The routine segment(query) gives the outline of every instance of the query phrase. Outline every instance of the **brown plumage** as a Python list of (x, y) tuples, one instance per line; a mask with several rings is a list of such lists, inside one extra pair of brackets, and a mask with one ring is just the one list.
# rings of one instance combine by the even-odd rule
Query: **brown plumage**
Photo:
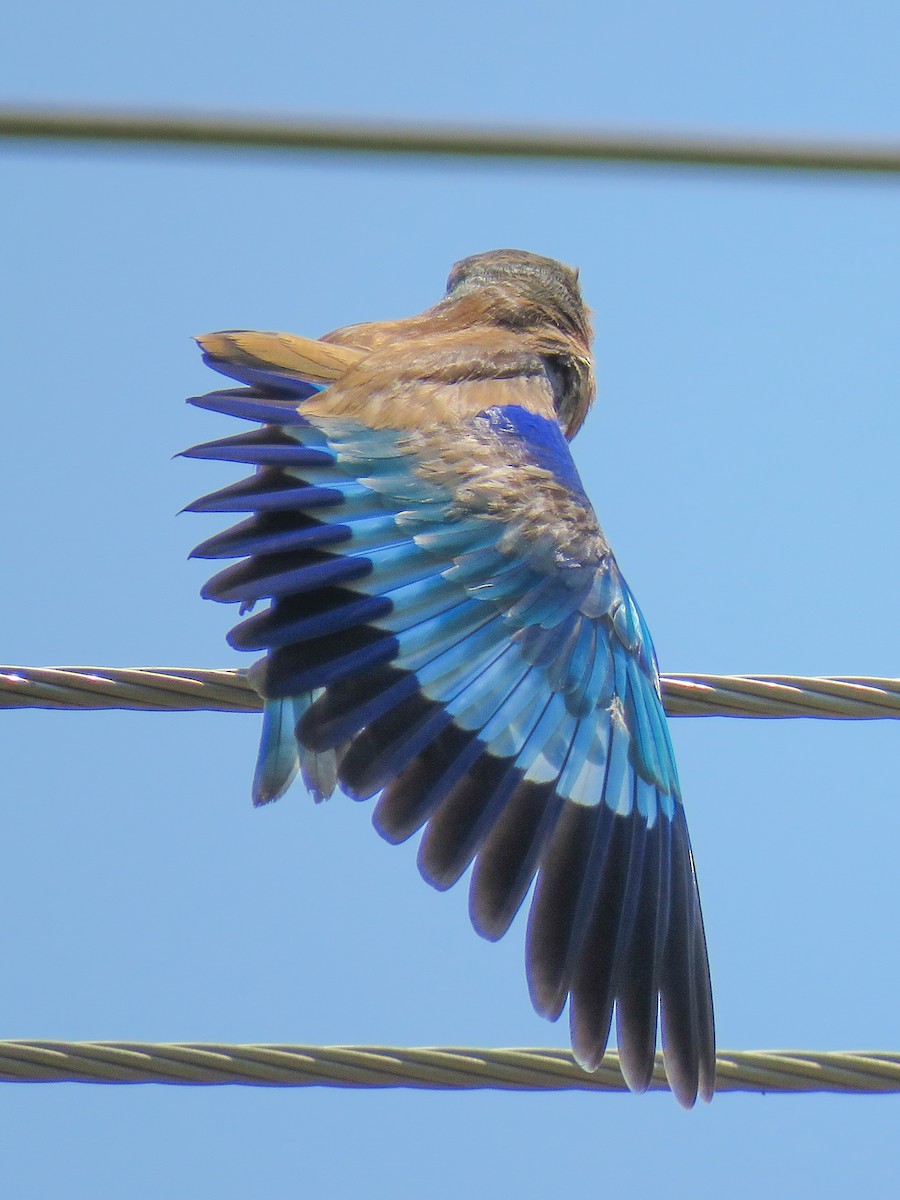
[(498, 401), (495, 389), (502, 382), (505, 404), (515, 404), (559, 421), (568, 439), (577, 433), (593, 401), (595, 388), (590, 347), (592, 331), (574, 271), (554, 261), (516, 251), (499, 251), (462, 260), (450, 276), (447, 296), (419, 316), (393, 321), (359, 324), (338, 329), (315, 341), (284, 333), (222, 332), (197, 337), (198, 344), (211, 359), (269, 368), (332, 386), (303, 407), (311, 416), (359, 418), (372, 428), (419, 429), (470, 418)]

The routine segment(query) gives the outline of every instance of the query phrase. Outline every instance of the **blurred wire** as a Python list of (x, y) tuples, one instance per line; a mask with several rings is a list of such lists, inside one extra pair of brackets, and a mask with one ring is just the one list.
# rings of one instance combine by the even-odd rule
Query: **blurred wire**
[(196, 146), (211, 149), (257, 149), (476, 158), (596, 162), (866, 173), (900, 173), (900, 144), (857, 143), (757, 137), (607, 132), (541, 129), (503, 129), (473, 126), (432, 126), (386, 122), (319, 121), (191, 114), (9, 107), (0, 109), (0, 138), (34, 141)]

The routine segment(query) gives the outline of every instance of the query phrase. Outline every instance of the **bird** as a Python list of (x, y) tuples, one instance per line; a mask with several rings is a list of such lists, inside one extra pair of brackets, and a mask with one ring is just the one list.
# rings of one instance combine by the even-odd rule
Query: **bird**
[(576, 270), (535, 253), (508, 249), (478, 253), (454, 264), (442, 299), (414, 317), (344, 326), (315, 340), (285, 333), (226, 330), (196, 338), (206, 364), (238, 385), (189, 399), (191, 404), (253, 423), (251, 430), (192, 447), (187, 457), (248, 465), (254, 473), (187, 506), (193, 512), (250, 514), (195, 548), (193, 558), (240, 560), (218, 571), (201, 590), (206, 599), (240, 605), (241, 620), (227, 637), (236, 650), (264, 652), (248, 673), (265, 706), (253, 789), (257, 806), (281, 797), (298, 772), (317, 802), (339, 789), (357, 801), (377, 797), (372, 823), (385, 840), (398, 844), (423, 830), (417, 862), (426, 881), (444, 891), (472, 868), (468, 907), (475, 930), (490, 941), (501, 938), (532, 891), (525, 946), (527, 984), (536, 1013), (556, 1021), (568, 1003), (572, 1054), (587, 1072), (600, 1067), (614, 1023), (621, 1071), (632, 1092), (646, 1091), (653, 1076), (659, 1023), (667, 1081), (682, 1106), (713, 1098), (715, 1079), (715, 1032), (707, 948), (694, 864), (652, 640), (580, 480), (569, 446), (595, 399), (591, 320)]

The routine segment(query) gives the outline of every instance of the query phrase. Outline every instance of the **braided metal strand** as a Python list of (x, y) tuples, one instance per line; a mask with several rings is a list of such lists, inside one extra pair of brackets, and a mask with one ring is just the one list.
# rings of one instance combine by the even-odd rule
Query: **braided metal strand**
[(769, 718), (803, 717), (849, 719), (900, 718), (900, 679), (868, 677), (810, 677), (783, 675), (740, 675), (734, 676), (673, 674), (662, 677), (663, 695), (667, 712), (673, 716), (723, 716)]
[[(479, 1089), (546, 1091), (581, 1090), (620, 1092), (626, 1090), (615, 1052), (608, 1052), (598, 1072), (585, 1073), (567, 1051), (554, 1049), (488, 1049), (457, 1047), (404, 1048), (371, 1046), (245, 1045), (207, 1043), (75, 1042), (43, 1040), (0, 1041), (0, 1082), (156, 1083), (194, 1085), (309, 1086), (470, 1090)], [(717, 1058), (717, 1091), (868, 1094), (900, 1092), (900, 1054), (884, 1052), (720, 1051)], [(667, 1090), (662, 1057), (658, 1054), (651, 1090)]]
[[(243, 672), (225, 669), (58, 667), (0, 666), (0, 708), (40, 708), (70, 710), (125, 709), (144, 711), (258, 711), (262, 704)], [(666, 711), (673, 716), (718, 716), (762, 718), (900, 719), (900, 679), (865, 677), (805, 677), (782, 675), (732, 675), (663, 675), (662, 682)]]
[(0, 666), (0, 708), (40, 708), (70, 710), (122, 709), (144, 711), (261, 711), (262, 702), (241, 671), (222, 669), (166, 668), (44, 667)]

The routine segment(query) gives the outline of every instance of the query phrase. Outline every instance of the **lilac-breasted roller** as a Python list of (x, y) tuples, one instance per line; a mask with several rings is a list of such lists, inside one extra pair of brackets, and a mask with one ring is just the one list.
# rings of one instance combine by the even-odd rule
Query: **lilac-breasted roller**
[(373, 822), (382, 837), (397, 844), (423, 828), (419, 867), (433, 887), (448, 889), (473, 864), (469, 908), (476, 931), (493, 941), (504, 935), (536, 877), (527, 930), (527, 979), (534, 1007), (549, 1020), (559, 1018), (568, 998), (573, 1051), (585, 1069), (596, 1068), (605, 1052), (614, 1008), (621, 1065), (631, 1090), (646, 1090), (653, 1070), (658, 1012), (669, 1084), (683, 1105), (713, 1095), (715, 1060), (713, 1014), (705, 938), (691, 850), (650, 635), (589, 502), (568, 449), (594, 399), (590, 322), (574, 271), (552, 260), (520, 251), (502, 250), (468, 257), (453, 268), (445, 297), (419, 317), (345, 327), (314, 341), (286, 334), (227, 331), (198, 338), (206, 363), (245, 386), (194, 398), (192, 403), (256, 423), (255, 429), (191, 449), (189, 456), (250, 464), (254, 475), (191, 504), (192, 511), (250, 513), (248, 518), (194, 550), (201, 559), (241, 559), (212, 577), (203, 594), (216, 601), (269, 605), (236, 625), (228, 640), (236, 649), (265, 652), (250, 674), (266, 706), (253, 797), (258, 805), (280, 797), (299, 769), (317, 800), (339, 788), (360, 801), (378, 795)]

